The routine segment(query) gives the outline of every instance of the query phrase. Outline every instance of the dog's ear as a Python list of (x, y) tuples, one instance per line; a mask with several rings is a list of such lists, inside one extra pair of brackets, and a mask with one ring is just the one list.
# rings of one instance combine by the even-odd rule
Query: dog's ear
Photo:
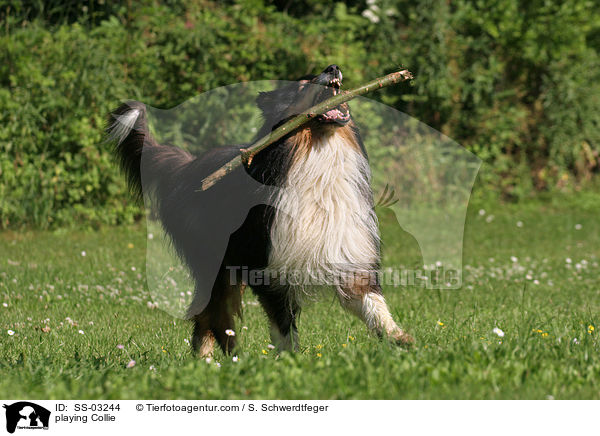
[(276, 100), (273, 91), (269, 91), (271, 92), (259, 92), (259, 94), (256, 99), (256, 103), (259, 108), (264, 111), (268, 111), (269, 107), (272, 107)]

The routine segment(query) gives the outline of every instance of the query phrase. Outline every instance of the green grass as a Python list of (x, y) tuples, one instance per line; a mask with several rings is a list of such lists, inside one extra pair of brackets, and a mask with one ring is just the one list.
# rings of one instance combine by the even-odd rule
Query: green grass
[[(191, 355), (188, 344), (190, 325), (146, 304), (152, 299), (145, 287), (144, 273), (146, 236), (144, 227), (114, 228), (93, 232), (75, 231), (0, 233), (0, 305), (0, 339), (0, 398), (104, 398), (108, 399), (165, 398), (231, 399), (236, 398), (389, 399), (562, 398), (600, 398), (599, 312), (600, 304), (599, 268), (600, 236), (597, 209), (533, 204), (526, 207), (496, 206), (481, 216), (475, 207), (469, 211), (465, 239), (465, 283), (461, 290), (437, 291), (414, 287), (384, 289), (395, 319), (418, 339), (416, 347), (407, 352), (371, 337), (359, 321), (344, 313), (332, 297), (307, 307), (300, 321), (301, 352), (278, 355), (269, 348), (266, 319), (250, 292), (245, 294), (245, 314), (236, 329), (239, 340), (239, 362), (217, 353), (211, 363)], [(420, 258), (417, 242), (400, 230), (390, 214), (383, 214), (384, 264), (418, 266)], [(491, 331), (497, 326), (506, 333), (502, 339)], [(134, 368), (126, 368), (131, 359), (136, 361)]]

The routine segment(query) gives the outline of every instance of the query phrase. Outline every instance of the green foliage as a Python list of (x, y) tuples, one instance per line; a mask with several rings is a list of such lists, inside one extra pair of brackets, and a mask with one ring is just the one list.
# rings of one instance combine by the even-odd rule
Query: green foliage
[(600, 17), (592, 1), (457, 1), (453, 2), (390, 0), (340, 2), (308, 0), (268, 4), (260, 0), (240, 0), (221, 3), (203, 0), (193, 2), (144, 0), (126, 5), (100, 0), (81, 2), (61, 0), (24, 2), (0, 0), (0, 228), (27, 225), (46, 227), (81, 222), (90, 224), (131, 222), (141, 214), (138, 206), (132, 204), (101, 136), (105, 114), (122, 100), (134, 98), (156, 107), (170, 108), (204, 91), (242, 81), (272, 79), (289, 80), (336, 62), (342, 66), (348, 87), (405, 65), (415, 73), (416, 81), (371, 95), (441, 131), (481, 157), (487, 165), (480, 174), (480, 190), (518, 199), (539, 191), (569, 190), (587, 185), (598, 171), (600, 108)]

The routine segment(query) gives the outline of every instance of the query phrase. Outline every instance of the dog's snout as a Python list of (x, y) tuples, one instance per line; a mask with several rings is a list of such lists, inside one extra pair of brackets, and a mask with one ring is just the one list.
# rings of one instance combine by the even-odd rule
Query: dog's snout
[(342, 79), (342, 74), (340, 68), (335, 64), (330, 64), (324, 71), (324, 73), (331, 74), (335, 78)]

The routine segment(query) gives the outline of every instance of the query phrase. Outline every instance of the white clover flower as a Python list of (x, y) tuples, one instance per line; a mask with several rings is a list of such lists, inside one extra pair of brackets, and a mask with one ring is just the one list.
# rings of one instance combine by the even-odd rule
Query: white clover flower
[(504, 337), (505, 335), (505, 334), (500, 328), (496, 327), (493, 329), (493, 333), (500, 337)]
[(238, 356), (233, 356), (232, 359), (233, 362), (238, 362), (239, 360)]
[(577, 345), (580, 343), (578, 339), (576, 338), (574, 338), (572, 342)]
[(571, 264), (572, 263), (572, 259), (567, 257), (565, 260), (565, 261), (567, 264)]
[(268, 344), (267, 347), (269, 349), (275, 349), (275, 346), (272, 344)]
[(84, 257), (86, 256), (86, 251), (81, 251), (81, 256)]
[(82, 335), (84, 335), (85, 334), (83, 330), (79, 330), (78, 333)]
[(514, 263), (518, 262), (518, 258), (516, 256), (512, 256), (511, 255), (510, 260)]
[(582, 229), (582, 225), (580, 224), (575, 224), (575, 230), (580, 230)]
[(134, 360), (130, 360), (127, 365), (127, 368), (132, 368), (136, 365), (136, 361)]
[(155, 236), (151, 233), (150, 232), (147, 236), (149, 240), (152, 240), (154, 237)]
[(523, 222), (521, 221), (517, 221), (516, 226), (520, 228), (523, 227)]
[(483, 209), (480, 209), (478, 212), (480, 216), (484, 216), (486, 213), (487, 212)]

